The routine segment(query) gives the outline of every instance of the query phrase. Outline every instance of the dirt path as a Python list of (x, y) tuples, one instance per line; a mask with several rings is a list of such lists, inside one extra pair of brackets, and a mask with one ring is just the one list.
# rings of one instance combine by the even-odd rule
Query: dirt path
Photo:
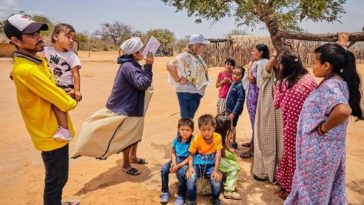
[[(167, 74), (165, 70), (165, 65), (169, 58), (156, 58), (154, 69), (154, 82), (155, 92), (147, 113), (143, 140), (139, 148), (139, 156), (145, 158), (150, 162), (146, 166), (136, 165), (143, 173), (138, 177), (131, 177), (120, 171), (121, 155), (115, 155), (106, 160), (102, 161), (91, 158), (81, 158), (74, 160), (70, 160), (70, 167), (69, 180), (64, 190), (64, 199), (76, 198), (81, 200), (82, 204), (147, 204), (159, 204), (160, 184), (160, 170), (162, 166), (169, 158), (170, 146), (171, 141), (176, 131), (176, 125), (179, 115), (176, 95), (172, 87), (166, 82)], [(0, 81), (2, 85), (0, 92), (0, 127), (1, 133), (0, 154), (1, 158), (0, 163), (0, 192), (1, 204), (41, 204), (44, 175), (44, 170), (39, 151), (35, 150), (27, 133), (17, 105), (14, 84), (7, 78), (12, 66), (10, 59), (0, 59)], [(90, 58), (87, 51), (80, 54), (83, 66), (81, 71), (83, 100), (71, 114), (76, 130), (80, 129), (83, 121), (91, 114), (104, 105), (109, 94), (118, 66), (115, 62), (117, 56), (115, 52), (92, 53)], [(364, 204), (364, 141), (364, 123), (351, 120), (349, 124), (347, 139), (347, 187), (348, 197), (351, 204)], [(243, 201), (224, 201), (228, 204), (282, 204), (283, 202), (277, 195), (277, 188), (273, 185), (254, 181), (251, 176), (251, 160), (241, 160), (239, 164), (242, 168), (237, 188), (243, 197)], [(212, 84), (208, 88), (205, 96), (202, 100), (197, 116), (203, 113), (215, 113), (217, 91)], [(238, 136), (239, 144), (249, 139), (251, 132), (246, 108), (238, 124)], [(177, 190), (175, 177), (170, 175), (171, 192), (175, 194)], [(220, 68), (211, 68), (210, 73), (211, 79), (215, 79)], [(198, 197), (199, 204), (208, 204), (208, 197)], [(361, 75), (364, 80), (364, 66), (360, 66)], [(75, 142), (71, 142), (71, 155)]]

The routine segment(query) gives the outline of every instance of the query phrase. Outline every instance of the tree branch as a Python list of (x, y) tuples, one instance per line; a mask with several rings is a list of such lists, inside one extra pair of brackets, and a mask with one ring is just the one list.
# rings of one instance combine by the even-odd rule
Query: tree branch
[(267, 4), (268, 7), (271, 7), (275, 4), (276, 0), (269, 0)]
[[(278, 33), (279, 36), (285, 39), (307, 40), (310, 41), (321, 41), (332, 42), (336, 42), (338, 38), (338, 33), (317, 34), (313, 33), (297, 32), (285, 31), (280, 30)], [(352, 33), (348, 33), (349, 35), (349, 41), (351, 42), (364, 41), (364, 32), (354, 32)]]
[(233, 0), (239, 5), (240, 5), (246, 2), (243, 0)]

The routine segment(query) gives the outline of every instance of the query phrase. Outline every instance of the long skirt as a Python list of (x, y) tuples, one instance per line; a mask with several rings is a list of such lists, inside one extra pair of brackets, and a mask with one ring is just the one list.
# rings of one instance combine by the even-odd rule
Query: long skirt
[[(103, 107), (92, 115), (84, 122), (77, 139), (75, 150), (72, 158), (76, 158), (82, 156), (94, 157), (98, 159), (105, 159), (109, 156), (121, 152), (126, 148), (142, 140), (144, 124), (144, 117), (131, 117), (118, 114), (111, 111), (105, 107)], [(149, 88), (145, 93), (144, 116), (153, 93), (153, 88)]]

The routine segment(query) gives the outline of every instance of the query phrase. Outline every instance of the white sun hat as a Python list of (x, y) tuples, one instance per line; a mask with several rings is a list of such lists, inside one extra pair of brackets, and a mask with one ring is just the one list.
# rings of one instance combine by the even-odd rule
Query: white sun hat
[(188, 45), (199, 44), (208, 44), (211, 42), (207, 40), (206, 40), (202, 34), (194, 34), (190, 36)]

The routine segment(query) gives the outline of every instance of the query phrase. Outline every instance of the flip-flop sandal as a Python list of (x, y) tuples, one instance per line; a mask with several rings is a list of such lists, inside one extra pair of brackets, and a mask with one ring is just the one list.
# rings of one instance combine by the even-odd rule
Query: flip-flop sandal
[(267, 181), (267, 179), (259, 177), (254, 174), (253, 177), (256, 181), (261, 181), (259, 182)]
[(243, 152), (245, 153), (241, 153), (240, 156), (241, 158), (245, 158), (245, 159), (253, 157), (254, 153), (250, 152)]
[(242, 143), (241, 146), (244, 147), (250, 147), (251, 145), (251, 143)]
[(136, 176), (140, 174), (139, 170), (135, 168), (131, 167), (127, 170), (122, 168), (121, 170), (127, 174), (131, 175), (132, 176)]
[(148, 164), (148, 160), (147, 162), (146, 160), (142, 158), (139, 158), (135, 161), (130, 161), (130, 163), (139, 164)]
[(61, 205), (80, 205), (80, 201), (78, 200), (69, 200), (61, 203), (63, 204)]
[(240, 194), (236, 192), (224, 192), (223, 195), (224, 193), (224, 198), (229, 199), (237, 200), (241, 200), (242, 199)]
[(279, 197), (284, 200), (286, 200), (289, 194), (287, 191), (283, 190), (282, 189), (279, 193)]

